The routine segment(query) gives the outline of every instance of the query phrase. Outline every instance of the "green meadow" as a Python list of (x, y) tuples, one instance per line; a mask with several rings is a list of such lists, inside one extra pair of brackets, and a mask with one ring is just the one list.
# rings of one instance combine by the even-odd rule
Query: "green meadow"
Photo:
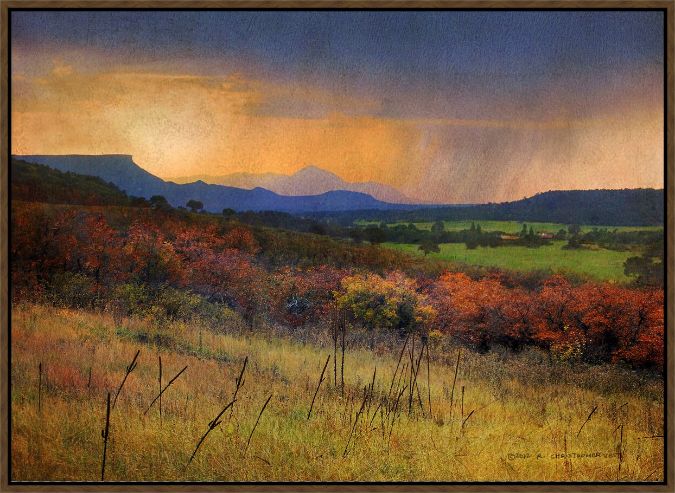
[[(607, 280), (621, 282), (626, 282), (630, 279), (624, 274), (624, 263), (626, 259), (637, 254), (630, 251), (618, 251), (602, 249), (564, 249), (565, 241), (553, 241), (551, 245), (542, 246), (538, 248), (530, 248), (522, 246), (479, 247), (475, 249), (468, 249), (464, 243), (440, 244), (440, 253), (432, 253), (427, 256), (432, 259), (438, 259), (450, 262), (520, 271), (549, 270), (556, 272), (564, 272), (587, 275), (600, 280)], [(384, 243), (383, 246), (414, 254), (423, 255), (417, 244)]]
[[(470, 229), (472, 222), (476, 225), (480, 225), (483, 231), (500, 231), (506, 233), (517, 233), (521, 231), (524, 224), (533, 228), (535, 232), (542, 232), (555, 233), (562, 229), (567, 230), (568, 225), (560, 223), (540, 222), (500, 221), (477, 220), (475, 221), (444, 221), (445, 231), (458, 231)], [(581, 232), (587, 232), (596, 229), (606, 229), (610, 231), (655, 231), (663, 228), (660, 226), (601, 226), (581, 225)], [(387, 223), (390, 228), (399, 225), (414, 224), (418, 229), (425, 230), (431, 229), (433, 222), (415, 222), (397, 221), (399, 222)], [(371, 224), (379, 225), (381, 222), (360, 220), (355, 222), (357, 225), (364, 226)]]

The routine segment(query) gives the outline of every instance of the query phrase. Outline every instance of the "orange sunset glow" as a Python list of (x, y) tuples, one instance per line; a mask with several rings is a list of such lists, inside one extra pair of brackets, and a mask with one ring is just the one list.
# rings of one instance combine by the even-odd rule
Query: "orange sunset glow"
[[(36, 53), (21, 49), (20, 43), (13, 55), (12, 94), (12, 152), (16, 154), (131, 154), (139, 165), (162, 178), (195, 175), (219, 175), (237, 172), (272, 172), (290, 174), (308, 165), (316, 165), (349, 181), (376, 181), (393, 186), (421, 202), (480, 202), (509, 200), (552, 189), (663, 187), (663, 116), (661, 71), (648, 63), (581, 86), (574, 73), (555, 73), (539, 82), (533, 94), (521, 89), (497, 95), (487, 91), (480, 77), (468, 88), (453, 81), (446, 87), (428, 89), (423, 77), (402, 87), (366, 84), (292, 72), (280, 77), (262, 69), (253, 57), (220, 63), (206, 58), (197, 65), (182, 60), (159, 60), (145, 65), (116, 57), (113, 64), (100, 63), (101, 54), (83, 47), (73, 50), (46, 49)], [(217, 65), (216, 74), (204, 72)]]

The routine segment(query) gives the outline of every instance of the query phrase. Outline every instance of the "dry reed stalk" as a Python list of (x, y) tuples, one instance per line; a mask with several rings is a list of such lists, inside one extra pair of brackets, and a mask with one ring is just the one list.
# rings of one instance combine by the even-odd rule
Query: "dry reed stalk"
[(416, 335), (417, 334), (413, 333), (411, 347), (409, 355), (410, 367), (409, 366), (410, 375), (408, 380), (409, 400), (410, 406), (411, 408), (413, 389), (413, 377), (415, 369), (414, 357), (415, 351), (415, 345)]
[(162, 363), (161, 356), (158, 355), (159, 367), (158, 385), (159, 391), (159, 406), (160, 428), (162, 424), (162, 401), (161, 397), (162, 393)]
[(202, 436), (198, 442), (186, 466), (187, 467), (191, 463), (195, 456), (197, 452), (205, 440), (209, 433), (215, 429), (222, 421), (220, 419), (225, 412), (234, 405), (234, 399), (231, 402), (227, 404), (213, 420), (208, 423), (208, 427), (206, 432)]
[(463, 432), (465, 425), (469, 418), (474, 414), (475, 410), (476, 409), (472, 410), (462, 422), (461, 427), (462, 432)]
[[(398, 379), (395, 385), (395, 391), (392, 398), (397, 395), (401, 387), (403, 377), (406, 373), (407, 367), (407, 361), (401, 369), (401, 371), (398, 376)], [(387, 416), (388, 420), (393, 408), (392, 404), (392, 400), (388, 395), (385, 401), (386, 410)], [(403, 383), (404, 387), (407, 385), (404, 381)]]
[(418, 402), (423, 418), (426, 418), (426, 413), (422, 402), (421, 393), (419, 388), (419, 384), (416, 383), (415, 385), (417, 393)]
[(138, 349), (130, 364), (126, 368), (125, 375), (120, 385), (117, 390), (112, 404), (112, 408), (114, 409), (119, 395), (128, 377), (132, 371), (136, 368), (137, 364), (137, 359), (140, 353)]
[(580, 428), (576, 435), (577, 438), (581, 432), (586, 424), (590, 421), (591, 417), (593, 416), (596, 411), (598, 407), (598, 405), (596, 405), (592, 410), (585, 421)]
[(268, 466), (271, 466), (271, 463), (267, 460), (259, 456), (254, 456), (254, 458), (262, 462)]
[(257, 427), (259, 422), (262, 415), (273, 395), (274, 394), (270, 394), (263, 406), (258, 416), (254, 426), (251, 431), (249, 436), (247, 442), (243, 455), (245, 456), (251, 441), (253, 435)]
[(344, 397), (344, 372), (345, 354), (346, 346), (345, 348), (346, 330), (347, 325), (346, 322), (346, 315), (343, 311), (341, 324), (342, 324), (341, 352), (341, 396)]
[[(395, 394), (398, 394), (399, 390), (407, 388), (407, 382), (403, 379), (407, 369), (409, 363), (405, 362), (403, 367), (396, 385), (396, 390)], [(391, 408), (389, 408), (389, 413), (391, 413)]]
[(371, 427), (373, 423), (375, 418), (376, 418), (378, 411), (380, 411), (382, 408), (382, 402), (380, 401), (374, 412), (370, 421), (370, 425)]
[[(241, 387), (243, 387), (244, 381), (244, 375), (247, 365), (248, 359), (247, 355), (244, 360), (242, 368), (239, 375), (236, 380), (236, 384), (232, 399), (232, 404), (236, 401), (238, 393)], [(229, 416), (231, 419), (233, 412), (233, 406), (231, 407)]]
[(107, 447), (109, 434), (110, 416), (111, 406), (110, 394), (109, 391), (107, 395), (106, 418), (106, 422), (104, 430), (102, 430), (101, 434), (104, 441), (103, 451), (102, 458), (101, 477), (101, 481), (104, 481), (107, 451)]
[(364, 389), (364, 394), (362, 402), (358, 412), (357, 413), (346, 444), (343, 453), (343, 458), (346, 458), (348, 451), (348, 447), (350, 442), (358, 423), (360, 417), (363, 412), (366, 402), (368, 398), (368, 388), (367, 385)]
[(372, 392), (373, 392), (376, 379), (376, 376), (377, 368), (375, 365), (370, 387), (370, 394), (372, 397)]
[(430, 375), (430, 364), (429, 345), (427, 341), (426, 348), (427, 371), (427, 382), (428, 398), (429, 414), (430, 418), (433, 418), (432, 405), (431, 398)]
[(623, 458), (623, 430), (624, 426), (622, 423), (620, 426), (619, 424), (620, 434), (620, 440), (618, 446), (618, 464), (617, 477), (617, 481), (620, 481), (621, 475), (621, 470)]
[(326, 360), (326, 362), (321, 373), (321, 375), (315, 392), (308, 412), (307, 419), (308, 420), (310, 419), (314, 403), (317, 395), (319, 391), (321, 385), (324, 380), (324, 374), (330, 359), (330, 354), (329, 354)]
[[(420, 351), (419, 355), (415, 364), (414, 370), (412, 374), (413, 379), (410, 386), (409, 405), (408, 411), (409, 415), (412, 413), (413, 404), (415, 388), (417, 387), (417, 379), (419, 372), (420, 367), (423, 354), (425, 349), (423, 345)], [(419, 395), (419, 389), (417, 389), (418, 393)], [(421, 403), (421, 396), (420, 401)]]
[(384, 441), (386, 431), (384, 413), (384, 407), (380, 407), (380, 418), (382, 434), (382, 438)]
[(353, 393), (351, 391), (349, 394), (348, 408), (349, 407), (348, 415), (349, 417), (349, 424), (351, 425), (352, 423), (351, 418), (352, 420), (352, 416), (354, 409), (355, 397)]
[[(188, 367), (187, 365), (175, 375), (159, 393), (144, 412), (144, 415), (147, 414), (154, 403), (159, 400), (161, 405), (161, 396), (173, 383)], [(160, 419), (161, 417), (161, 411), (160, 413)]]
[(389, 390), (387, 396), (387, 400), (389, 399), (397, 374), (402, 358), (410, 337), (410, 333), (408, 333), (401, 349), (397, 363), (394, 374), (393, 373), (392, 378)]
[(454, 400), (454, 391), (455, 389), (458, 372), (461, 354), (461, 347), (458, 351), (458, 352), (455, 370), (452, 388), (451, 392), (450, 407), (450, 416), (452, 419), (452, 412)]
[(41, 413), (41, 408), (42, 396), (41, 398), (42, 390), (42, 362), (39, 362), (38, 369), (39, 373), (38, 388), (38, 413), (42, 414)]
[(368, 400), (366, 412), (366, 416), (369, 416), (371, 407), (372, 405), (372, 398), (374, 394), (374, 388), (376, 376), (377, 367), (375, 365), (373, 375), (371, 383), (369, 387), (369, 398)]
[(406, 391), (406, 385), (402, 388), (401, 388), (397, 398), (395, 404), (393, 411), (393, 416), (391, 421), (389, 434), (388, 439), (388, 446), (389, 446), (391, 439), (393, 428), (397, 419), (400, 415), (399, 406), (400, 399)]
[(568, 477), (571, 477), (572, 473), (572, 465), (568, 455), (567, 438), (567, 432), (565, 432), (564, 435), (564, 447), (565, 461), (565, 465), (566, 473)]
[(464, 401), (465, 387), (466, 386), (462, 385), (461, 390), (461, 419), (463, 419), (464, 415)]
[(333, 358), (334, 366), (333, 364), (334, 382), (334, 387), (337, 388), (337, 355), (338, 335), (339, 319), (338, 321), (339, 314), (336, 313), (334, 317), (333, 330)]

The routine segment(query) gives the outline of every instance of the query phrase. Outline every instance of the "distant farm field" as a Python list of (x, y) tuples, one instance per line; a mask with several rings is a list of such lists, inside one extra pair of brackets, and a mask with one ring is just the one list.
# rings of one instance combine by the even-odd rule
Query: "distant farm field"
[[(599, 249), (582, 249), (572, 250), (564, 249), (565, 241), (553, 241), (551, 245), (542, 246), (538, 248), (530, 248), (522, 246), (479, 247), (475, 249), (468, 249), (464, 243), (440, 244), (440, 253), (429, 254), (428, 258), (444, 260), (451, 262), (521, 271), (548, 270), (555, 272), (569, 272), (591, 276), (597, 279), (624, 282), (630, 280), (624, 273), (624, 263), (627, 258), (635, 256), (636, 252)], [(385, 243), (384, 246), (414, 254), (424, 255), (416, 244)]]
[[(469, 229), (472, 223), (476, 225), (480, 225), (483, 231), (500, 231), (506, 233), (516, 233), (521, 231), (524, 224), (533, 228), (535, 232), (542, 232), (555, 233), (562, 229), (567, 230), (568, 225), (559, 223), (539, 222), (501, 221), (489, 221), (478, 220), (474, 221), (444, 221), (445, 231), (459, 231)], [(587, 232), (596, 229), (606, 229), (610, 231), (656, 231), (663, 228), (660, 226), (601, 226), (581, 225), (581, 232)], [(414, 224), (418, 229), (425, 230), (431, 229), (433, 222), (413, 222), (399, 221), (392, 223), (386, 223), (391, 227), (398, 225), (403, 225)], [(374, 221), (356, 221), (356, 224), (363, 226), (371, 224), (380, 224), (380, 222)]]

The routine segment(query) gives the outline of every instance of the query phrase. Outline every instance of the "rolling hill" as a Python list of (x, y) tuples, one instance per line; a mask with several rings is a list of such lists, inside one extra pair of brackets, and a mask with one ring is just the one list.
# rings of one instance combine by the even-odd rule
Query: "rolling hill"
[(262, 188), (246, 189), (206, 183), (202, 181), (180, 184), (160, 179), (135, 164), (129, 155), (86, 156), (82, 155), (43, 156), (13, 156), (24, 161), (43, 165), (65, 172), (94, 176), (111, 183), (130, 196), (149, 198), (154, 195), (163, 195), (173, 206), (184, 206), (189, 199), (202, 200), (206, 211), (219, 212), (226, 208), (242, 211), (279, 211), (312, 216), (347, 225), (358, 219), (382, 221), (489, 220), (512, 220), (612, 226), (662, 226), (664, 222), (664, 189), (587, 190), (555, 191), (544, 192), (522, 200), (502, 203), (432, 206), (427, 205), (397, 204), (380, 201), (365, 193), (340, 190), (314, 195), (287, 196)]
[(315, 218), (326, 219), (345, 225), (357, 220), (381, 221), (390, 222), (405, 221), (412, 222), (486, 220), (540, 222), (611, 226), (664, 226), (664, 189), (601, 189), (599, 190), (568, 190), (543, 192), (528, 198), (511, 202), (433, 207), (423, 206), (409, 210), (390, 211), (384, 210), (360, 211), (318, 212), (313, 214)]
[(31, 163), (13, 158), (10, 160), (11, 178), (11, 192), (12, 200), (27, 201), (37, 201), (47, 203), (83, 205), (119, 205), (126, 206), (138, 204), (143, 200), (129, 196), (115, 185), (104, 181), (100, 178), (68, 172), (62, 172), (43, 165)]
[(380, 183), (372, 182), (347, 182), (335, 174), (315, 166), (308, 166), (291, 175), (287, 175), (276, 173), (234, 173), (220, 176), (206, 175), (199, 175), (176, 178), (172, 179), (177, 183), (189, 183), (197, 181), (246, 189), (261, 187), (282, 195), (294, 196), (313, 195), (340, 190), (364, 193), (384, 202), (406, 204), (413, 203), (413, 200), (394, 188)]
[(258, 187), (251, 190), (221, 185), (208, 184), (202, 181), (180, 184), (164, 180), (148, 172), (133, 162), (132, 155), (28, 155), (13, 157), (27, 162), (41, 164), (60, 171), (95, 176), (114, 184), (129, 195), (146, 198), (162, 194), (172, 206), (184, 206), (189, 199), (201, 200), (206, 211), (219, 212), (226, 208), (242, 211), (275, 210), (289, 212), (310, 212), (400, 208), (405, 206), (380, 201), (365, 193), (337, 190), (314, 195), (286, 196)]

